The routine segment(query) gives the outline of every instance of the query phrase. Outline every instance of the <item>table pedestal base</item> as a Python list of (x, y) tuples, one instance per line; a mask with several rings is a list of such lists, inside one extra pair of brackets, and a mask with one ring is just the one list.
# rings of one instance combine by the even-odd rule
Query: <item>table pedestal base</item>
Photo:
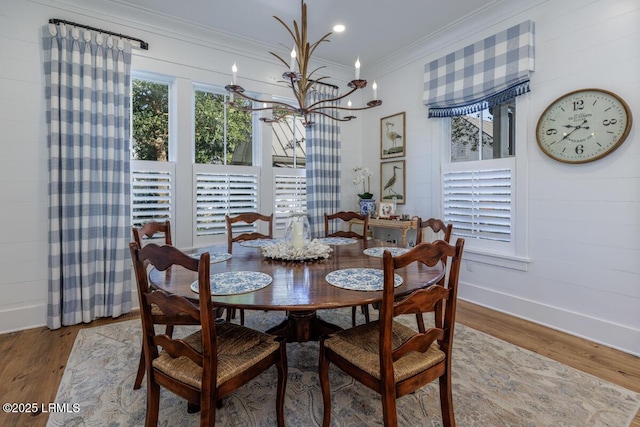
[(338, 326), (325, 321), (318, 317), (316, 311), (295, 311), (288, 313), (287, 319), (270, 329), (266, 332), (272, 334), (286, 338), (287, 342), (298, 342), (317, 341), (321, 336), (343, 330)]

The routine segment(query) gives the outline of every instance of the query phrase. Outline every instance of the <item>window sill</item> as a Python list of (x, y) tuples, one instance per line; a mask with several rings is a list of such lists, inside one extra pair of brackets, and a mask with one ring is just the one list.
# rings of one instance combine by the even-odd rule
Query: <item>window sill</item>
[(527, 271), (531, 259), (527, 257), (522, 257), (508, 254), (470, 248), (465, 248), (464, 250), (463, 259), (467, 261), (471, 261), (521, 271)]

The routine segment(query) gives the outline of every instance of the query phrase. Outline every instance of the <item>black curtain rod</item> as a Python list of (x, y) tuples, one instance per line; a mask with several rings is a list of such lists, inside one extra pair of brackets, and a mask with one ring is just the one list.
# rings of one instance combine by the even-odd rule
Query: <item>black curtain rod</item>
[(135, 38), (125, 35), (97, 28), (80, 24), (74, 22), (58, 19), (53, 18), (49, 19), (49, 23), (57, 25), (60, 24), (65, 24), (90, 30), (110, 35), (118, 36), (119, 37), (138, 42), (140, 44), (140, 48), (148, 51), (149, 47), (148, 43), (138, 38)]

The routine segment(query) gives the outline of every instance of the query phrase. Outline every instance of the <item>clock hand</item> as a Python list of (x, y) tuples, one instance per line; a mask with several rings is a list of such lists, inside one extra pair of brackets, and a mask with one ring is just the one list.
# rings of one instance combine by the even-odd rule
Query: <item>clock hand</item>
[[(563, 126), (563, 127), (570, 128), (576, 128), (589, 129), (589, 127), (587, 126), (583, 126), (581, 125), (575, 126), (568, 124)], [(583, 123), (584, 125), (584, 122)]]
[[(566, 134), (558, 141), (557, 141), (558, 143), (569, 137), (572, 133), (581, 128), (583, 128), (582, 125), (586, 124), (587, 122), (586, 118), (581, 124), (574, 127), (573, 130), (572, 130)], [(584, 127), (586, 130), (588, 127)]]

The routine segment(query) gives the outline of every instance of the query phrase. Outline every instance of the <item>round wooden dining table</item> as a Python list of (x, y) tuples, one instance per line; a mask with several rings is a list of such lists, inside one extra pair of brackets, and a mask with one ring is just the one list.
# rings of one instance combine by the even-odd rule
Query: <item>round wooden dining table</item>
[[(272, 259), (263, 256), (261, 248), (234, 244), (232, 256), (228, 260), (210, 264), (210, 274), (234, 271), (254, 271), (270, 275), (273, 281), (267, 286), (251, 292), (229, 295), (212, 295), (213, 306), (229, 309), (264, 310), (284, 310), (287, 315), (282, 323), (272, 328), (268, 332), (285, 337), (288, 342), (303, 342), (317, 339), (321, 336), (342, 329), (337, 326), (322, 320), (317, 314), (317, 310), (357, 306), (381, 302), (382, 291), (348, 290), (329, 284), (325, 278), (328, 274), (337, 270), (357, 268), (382, 269), (382, 258), (365, 254), (364, 248), (397, 247), (393, 244), (374, 240), (366, 242), (355, 240), (349, 244), (331, 245), (332, 251), (329, 258), (310, 261), (287, 261)], [(197, 278), (197, 273), (175, 265), (166, 271), (149, 270), (150, 285), (197, 302), (198, 294), (191, 289), (191, 285)], [(444, 268), (440, 265), (429, 267), (419, 262), (395, 271), (402, 279), (402, 284), (396, 287), (395, 294), (397, 298), (420, 288), (425, 288), (439, 281), (444, 276)], [(200, 248), (186, 253), (227, 253), (227, 244)]]

